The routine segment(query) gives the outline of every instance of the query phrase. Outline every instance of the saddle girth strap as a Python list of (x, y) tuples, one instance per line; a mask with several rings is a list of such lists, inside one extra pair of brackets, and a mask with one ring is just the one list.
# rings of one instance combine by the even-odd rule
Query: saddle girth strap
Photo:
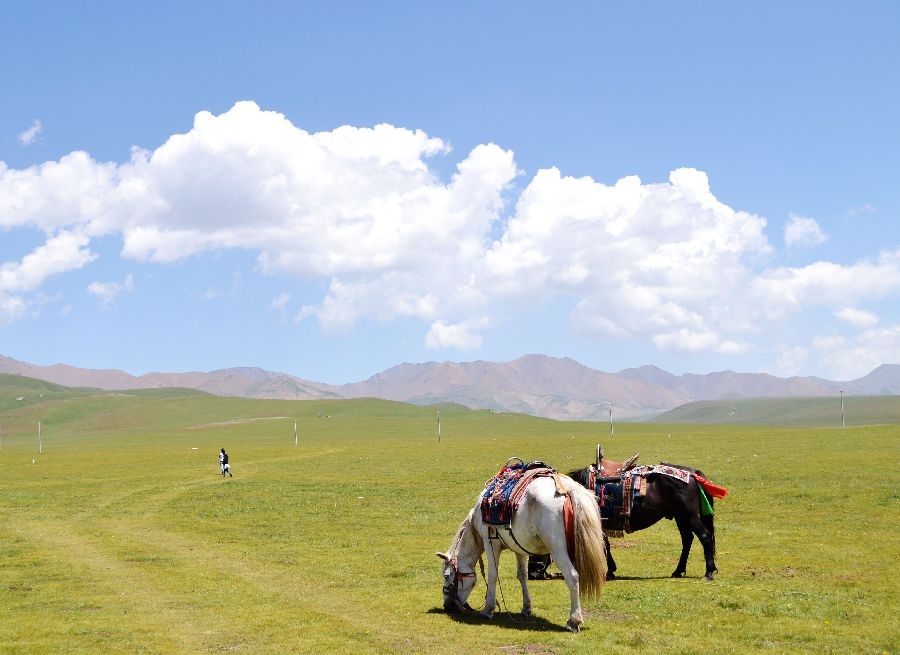
[[(516, 538), (510, 526), (505, 526), (505, 528), (508, 533), (517, 547), (529, 556), (540, 556), (540, 554), (531, 552), (523, 546), (521, 544)], [(496, 526), (489, 526), (489, 538), (492, 539), (499, 540), (505, 547), (510, 548), (502, 537), (500, 532), (500, 528)]]

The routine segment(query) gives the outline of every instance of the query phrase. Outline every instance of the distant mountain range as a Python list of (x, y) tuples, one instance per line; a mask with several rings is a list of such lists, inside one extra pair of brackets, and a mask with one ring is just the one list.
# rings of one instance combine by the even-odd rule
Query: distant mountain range
[(71, 387), (90, 387), (112, 390), (164, 387), (188, 387), (218, 395), (278, 399), (319, 400), (342, 398), (374, 397), (420, 404), (455, 402), (471, 407), (569, 420), (607, 420), (611, 405), (614, 419), (647, 418), (693, 401), (770, 397), (816, 397), (837, 395), (841, 390), (852, 395), (900, 395), (900, 364), (882, 365), (864, 377), (850, 381), (833, 381), (815, 377), (779, 378), (771, 375), (728, 372), (674, 375), (652, 365), (609, 373), (591, 369), (569, 358), (528, 355), (509, 362), (426, 363), (397, 365), (364, 381), (334, 386), (257, 368), (228, 368), (209, 372), (151, 373), (136, 377), (120, 370), (81, 369), (63, 364), (39, 366), (0, 356), (0, 372), (23, 375)]

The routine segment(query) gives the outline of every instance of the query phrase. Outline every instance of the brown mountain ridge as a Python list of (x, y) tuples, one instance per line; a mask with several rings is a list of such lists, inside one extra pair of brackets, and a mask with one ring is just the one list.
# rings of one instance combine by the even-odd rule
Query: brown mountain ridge
[(692, 401), (766, 397), (808, 397), (836, 395), (842, 390), (849, 395), (900, 395), (900, 364), (881, 365), (865, 377), (850, 381), (833, 381), (815, 377), (781, 378), (766, 374), (725, 372), (675, 375), (651, 365), (609, 373), (590, 368), (570, 359), (531, 354), (503, 363), (485, 361), (406, 363), (394, 366), (363, 381), (340, 385), (321, 384), (283, 373), (250, 367), (227, 368), (208, 372), (150, 373), (136, 377), (117, 369), (84, 369), (62, 364), (39, 366), (0, 355), (0, 373), (19, 374), (71, 387), (90, 387), (112, 390), (164, 387), (187, 387), (222, 396), (280, 399), (319, 400), (342, 398), (374, 397), (420, 404), (455, 402), (472, 408), (524, 413), (562, 420), (607, 420), (612, 406), (614, 419), (647, 418)]

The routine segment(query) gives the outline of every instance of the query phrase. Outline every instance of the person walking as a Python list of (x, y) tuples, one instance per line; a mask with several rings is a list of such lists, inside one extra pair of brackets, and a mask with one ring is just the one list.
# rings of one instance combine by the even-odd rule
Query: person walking
[(229, 457), (227, 453), (223, 447), (220, 452), (219, 457), (220, 464), (222, 477), (225, 477), (226, 473), (231, 477), (233, 477), (230, 466), (229, 461)]

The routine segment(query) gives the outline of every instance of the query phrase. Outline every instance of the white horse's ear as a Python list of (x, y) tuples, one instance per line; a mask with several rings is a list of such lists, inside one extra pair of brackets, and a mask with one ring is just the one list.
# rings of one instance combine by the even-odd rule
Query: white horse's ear
[(435, 552), (435, 555), (441, 559), (445, 561), (449, 561), (450, 560), (449, 556), (443, 553), (439, 552)]

